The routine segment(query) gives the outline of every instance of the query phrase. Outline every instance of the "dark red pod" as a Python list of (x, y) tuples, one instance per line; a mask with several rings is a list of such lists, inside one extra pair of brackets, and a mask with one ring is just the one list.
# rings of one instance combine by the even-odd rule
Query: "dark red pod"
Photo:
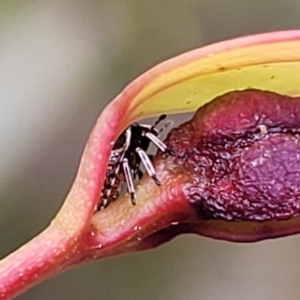
[[(191, 176), (192, 180), (184, 185), (184, 191), (187, 199), (196, 208), (199, 220), (215, 222), (223, 221), (229, 223), (223, 228), (254, 223), (256, 228), (260, 227), (272, 237), (282, 235), (282, 231), (277, 229), (269, 233), (268, 223), (277, 228), (281, 224), (285, 232), (296, 232), (300, 231), (294, 220), (291, 227), (286, 227), (287, 221), (300, 215), (300, 99), (259, 90), (247, 90), (231, 92), (217, 98), (197, 111), (191, 121), (181, 125), (170, 133), (167, 142), (168, 146), (177, 153), (176, 158), (168, 157), (166, 163), (170, 162), (180, 164)], [(261, 239), (262, 235), (251, 231), (236, 239), (246, 240)], [(203, 234), (232, 239), (222, 235), (222, 225), (214, 235), (209, 230), (206, 233), (204, 227), (199, 229)]]
[[(220, 218), (228, 220), (259, 220), (284, 219), (299, 215), (300, 211), (300, 104), (299, 99), (255, 90), (230, 93), (216, 99), (197, 111), (191, 122), (181, 126), (170, 135), (169, 144), (178, 153), (177, 160), (194, 174), (194, 181), (187, 189), (188, 197), (191, 202), (199, 206), (199, 210), (205, 218)], [(191, 143), (192, 147), (186, 142), (188, 139)]]

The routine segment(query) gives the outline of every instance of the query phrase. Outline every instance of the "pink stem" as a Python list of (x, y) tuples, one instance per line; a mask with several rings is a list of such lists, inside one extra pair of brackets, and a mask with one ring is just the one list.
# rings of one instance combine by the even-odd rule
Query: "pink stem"
[(0, 261), (0, 299), (10, 299), (35, 284), (56, 273), (72, 263), (77, 256), (75, 255), (77, 242), (76, 238), (68, 236), (56, 227), (51, 226), (35, 238), (13, 253), (4, 259)]

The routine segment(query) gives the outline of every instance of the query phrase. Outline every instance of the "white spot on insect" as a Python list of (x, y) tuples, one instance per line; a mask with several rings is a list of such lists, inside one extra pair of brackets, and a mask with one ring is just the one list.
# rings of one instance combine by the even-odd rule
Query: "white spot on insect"
[(137, 231), (142, 229), (141, 226), (136, 226), (138, 225), (134, 226), (134, 231)]
[(175, 226), (179, 224), (179, 222), (171, 222), (171, 225)]

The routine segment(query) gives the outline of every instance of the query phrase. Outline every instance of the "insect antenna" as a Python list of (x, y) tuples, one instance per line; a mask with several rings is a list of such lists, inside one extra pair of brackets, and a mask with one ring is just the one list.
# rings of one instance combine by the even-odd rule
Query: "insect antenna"
[(166, 119), (167, 115), (165, 114), (161, 114), (163, 115), (160, 115), (158, 119), (156, 121), (151, 127), (152, 130), (162, 121), (165, 119)]

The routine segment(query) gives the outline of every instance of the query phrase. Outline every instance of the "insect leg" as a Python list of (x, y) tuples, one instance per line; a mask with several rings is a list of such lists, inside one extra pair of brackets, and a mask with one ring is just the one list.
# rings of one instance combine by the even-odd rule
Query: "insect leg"
[(168, 148), (166, 144), (160, 140), (157, 136), (150, 132), (147, 132), (145, 135), (153, 144), (163, 152), (166, 152), (173, 156), (175, 156), (175, 152), (173, 150), (169, 149)]
[(127, 128), (125, 134), (126, 138), (125, 139), (125, 143), (124, 148), (123, 155), (124, 157), (125, 153), (130, 145), (131, 141), (132, 132), (131, 127), (131, 126)]
[(137, 149), (136, 147), (136, 151), (138, 154), (145, 167), (145, 168), (148, 173), (153, 179), (157, 185), (161, 185), (161, 183), (156, 176), (156, 173), (154, 168), (152, 164), (150, 159), (145, 151), (138, 147)]
[(129, 165), (128, 160), (127, 158), (124, 158), (122, 162), (123, 170), (125, 177), (127, 187), (127, 191), (130, 193), (131, 197), (131, 201), (134, 206), (136, 204), (135, 197), (135, 192), (134, 185), (132, 177), (131, 170)]
[(150, 132), (148, 132), (144, 135), (151, 141), (152, 141), (153, 144), (163, 152), (165, 152), (167, 149), (167, 147), (165, 143), (160, 140), (157, 136)]

